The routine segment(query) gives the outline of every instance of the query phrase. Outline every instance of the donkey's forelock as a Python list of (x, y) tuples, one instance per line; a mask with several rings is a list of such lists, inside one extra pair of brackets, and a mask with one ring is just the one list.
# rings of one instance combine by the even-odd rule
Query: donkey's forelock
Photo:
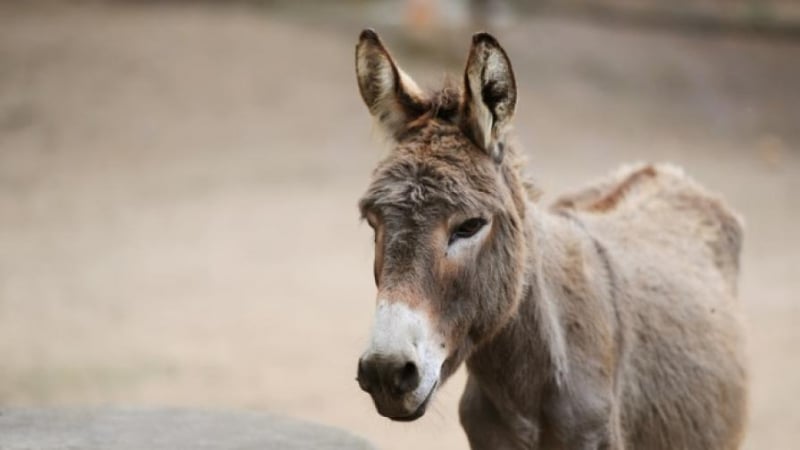
[(439, 212), (473, 211), (478, 209), (495, 211), (503, 207), (496, 196), (497, 173), (484, 155), (479, 154), (458, 131), (442, 125), (428, 123), (423, 130), (417, 130), (413, 140), (399, 145), (376, 169), (371, 184), (359, 205), (362, 212), (390, 207), (408, 212), (424, 210), (429, 214)]
[(403, 141), (428, 125), (431, 121), (435, 121), (441, 124), (459, 125), (460, 113), (462, 109), (463, 93), (462, 87), (458, 85), (454, 78), (448, 76), (444, 78), (443, 87), (425, 93), (425, 99), (422, 111), (415, 119), (411, 120), (405, 124), (397, 131), (395, 135), (398, 141)]

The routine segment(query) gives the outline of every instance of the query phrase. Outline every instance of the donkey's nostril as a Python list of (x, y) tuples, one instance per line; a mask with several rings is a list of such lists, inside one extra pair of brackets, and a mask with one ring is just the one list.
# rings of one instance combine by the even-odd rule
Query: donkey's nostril
[(373, 382), (372, 384), (370, 375), (368, 374), (368, 370), (365, 366), (365, 362), (360, 358), (358, 362), (357, 375), (356, 379), (361, 389), (367, 392), (371, 392)]
[(420, 378), (418, 368), (414, 362), (409, 361), (397, 368), (393, 378), (394, 387), (398, 394), (404, 394), (412, 391), (416, 389), (420, 382)]

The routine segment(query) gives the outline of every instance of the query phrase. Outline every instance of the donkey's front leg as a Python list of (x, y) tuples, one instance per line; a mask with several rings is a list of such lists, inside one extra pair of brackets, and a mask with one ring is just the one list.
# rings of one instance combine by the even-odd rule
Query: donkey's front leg
[(570, 450), (624, 450), (625, 446), (622, 438), (619, 409), (612, 397), (588, 395), (583, 397), (580, 401), (574, 401), (564, 408), (554, 408), (554, 411), (564, 412), (569, 410), (569, 414), (550, 418), (558, 429), (555, 434), (562, 437), (562, 442), (554, 447)]
[(521, 417), (510, 417), (506, 414), (502, 414), (494, 403), (483, 393), (475, 380), (470, 375), (459, 405), (459, 412), (461, 424), (465, 431), (472, 450), (534, 450), (539, 448), (538, 442), (539, 430), (538, 426)]
[(601, 429), (578, 436), (574, 436), (564, 448), (571, 450), (624, 450), (624, 444), (611, 430)]

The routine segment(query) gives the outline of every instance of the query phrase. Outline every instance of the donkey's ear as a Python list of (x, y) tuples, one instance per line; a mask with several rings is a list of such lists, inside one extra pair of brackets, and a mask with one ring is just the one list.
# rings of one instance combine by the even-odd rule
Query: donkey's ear
[(474, 34), (464, 76), (464, 97), (462, 105), (462, 118), (464, 128), (478, 146), (485, 150), (498, 162), (502, 159), (502, 136), (514, 113), (517, 95), (515, 79), (510, 61), (507, 55), (496, 39), (488, 33)]
[(371, 113), (391, 136), (396, 136), (404, 129), (406, 124), (425, 112), (427, 100), (417, 85), (396, 64), (375, 31), (368, 29), (361, 32), (356, 49), (356, 71), (360, 93)]

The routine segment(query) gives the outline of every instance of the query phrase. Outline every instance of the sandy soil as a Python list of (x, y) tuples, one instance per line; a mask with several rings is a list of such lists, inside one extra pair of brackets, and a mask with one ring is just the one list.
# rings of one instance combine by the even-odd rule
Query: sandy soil
[[(0, 14), (0, 405), (166, 405), (267, 410), (347, 428), (388, 449), (453, 449), (467, 446), (455, 413), (464, 373), (442, 390), (428, 415), (413, 424), (395, 424), (380, 418), (354, 381), (356, 359), (366, 338), (372, 313), (371, 234), (358, 220), (355, 204), (382, 149), (371, 135), (371, 122), (357, 95), (352, 66), (354, 38), (370, 17), (349, 15), (339, 22), (296, 18), (266, 10), (186, 4), (164, 8), (148, 4), (20, 7), (2, 4)], [(800, 385), (799, 328), (800, 242), (796, 235), (800, 212), (800, 43), (714, 35), (686, 36), (541, 18), (520, 21), (498, 33), (514, 60), (521, 93), (517, 122), (518, 134), (530, 154), (530, 169), (546, 192), (557, 192), (634, 160), (669, 160), (682, 165), (708, 186), (724, 194), (748, 221), (740, 293), (750, 321), (753, 383), (748, 449), (794, 449), (800, 434)], [(398, 45), (401, 62), (429, 83), (437, 83), (445, 66), (459, 68), (469, 34), (456, 30), (437, 41), (444, 57), (412, 57), (409, 43)]]

